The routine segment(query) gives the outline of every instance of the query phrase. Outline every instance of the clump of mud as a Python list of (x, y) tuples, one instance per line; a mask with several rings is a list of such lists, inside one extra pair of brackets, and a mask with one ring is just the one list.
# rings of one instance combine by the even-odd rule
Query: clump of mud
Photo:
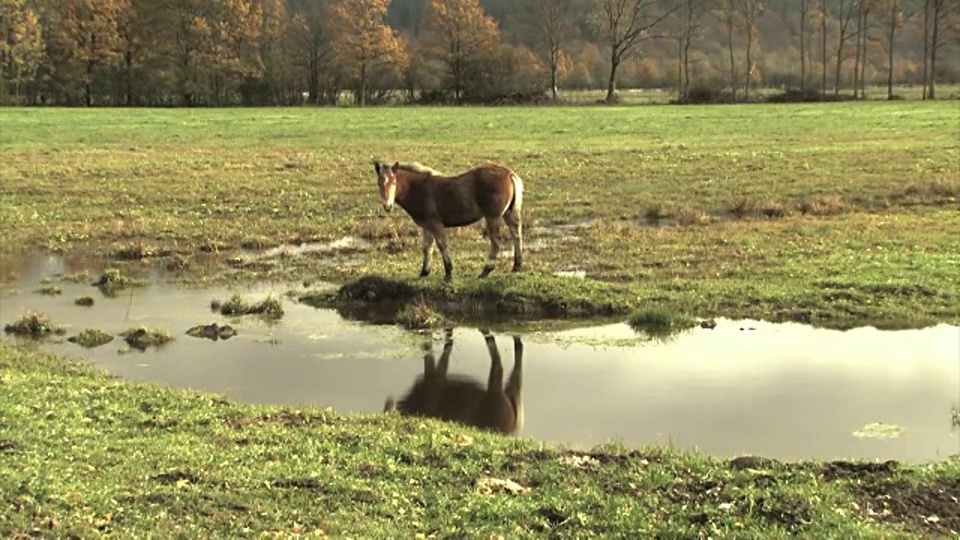
[(400, 310), (396, 317), (396, 322), (406, 328), (411, 330), (435, 328), (442, 325), (445, 321), (443, 316), (435, 311), (421, 298), (416, 301), (410, 303)]
[(6, 333), (13, 334), (18, 336), (39, 339), (51, 334), (63, 335), (66, 331), (64, 328), (56, 326), (49, 317), (41, 313), (32, 312), (20, 316), (15, 322), (5, 325), (4, 329)]
[(374, 301), (381, 300), (401, 300), (412, 299), (416, 294), (414, 287), (402, 281), (385, 278), (380, 276), (363, 276), (359, 279), (345, 284), (339, 289), (338, 296), (344, 300)]
[(85, 348), (92, 348), (104, 345), (114, 340), (114, 337), (98, 329), (85, 329), (78, 335), (69, 337), (67, 341), (75, 343)]
[(226, 302), (222, 303), (217, 300), (211, 301), (211, 308), (219, 311), (222, 315), (229, 316), (247, 315), (254, 314), (263, 316), (269, 318), (280, 319), (284, 314), (284, 312), (281, 301), (277, 298), (271, 295), (262, 301), (255, 303), (249, 303), (244, 298), (239, 295), (234, 295)]
[(206, 338), (214, 341), (221, 340), (226, 340), (236, 335), (235, 329), (229, 325), (223, 325), (221, 326), (216, 323), (194, 326), (185, 333), (191, 337)]
[(166, 330), (156, 329), (148, 329), (145, 327), (139, 327), (126, 330), (121, 335), (127, 343), (133, 348), (143, 351), (152, 346), (158, 348), (168, 343), (174, 339), (172, 334)]
[(89, 307), (94, 305), (94, 298), (87, 296), (82, 296), (84, 297), (79, 297), (74, 300), (74, 304), (78, 306)]

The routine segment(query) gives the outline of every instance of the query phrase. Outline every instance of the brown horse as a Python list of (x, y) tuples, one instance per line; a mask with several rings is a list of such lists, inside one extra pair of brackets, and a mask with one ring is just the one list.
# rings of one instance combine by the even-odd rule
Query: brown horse
[(398, 403), (389, 397), (384, 404), (384, 411), (398, 411), (401, 415), (429, 417), (476, 427), (505, 434), (511, 434), (522, 428), (524, 418), (521, 396), (523, 344), (519, 337), (514, 337), (514, 366), (505, 390), (503, 386), (503, 368), (494, 338), (488, 331), (482, 330), (491, 359), (487, 385), (485, 389), (475, 380), (461, 376), (448, 376), (447, 372), (452, 348), (452, 330), (448, 329), (439, 365), (435, 365), (431, 344), (425, 344), (424, 371), (405, 396)]
[(421, 165), (395, 163), (391, 166), (374, 159), (382, 205), (389, 212), (396, 202), (423, 231), (423, 261), (420, 276), (425, 277), (430, 274), (430, 262), (433, 244), (437, 244), (443, 259), (446, 281), (452, 280), (452, 262), (449, 255), (447, 229), (469, 225), (485, 218), (487, 234), (491, 243), (487, 261), (480, 275), (485, 278), (493, 269), (500, 250), (499, 227), (501, 218), (508, 227), (512, 238), (514, 253), (513, 272), (521, 271), (522, 266), (522, 229), (521, 218), (523, 183), (520, 177), (508, 168), (493, 164), (479, 165), (460, 175), (448, 176)]

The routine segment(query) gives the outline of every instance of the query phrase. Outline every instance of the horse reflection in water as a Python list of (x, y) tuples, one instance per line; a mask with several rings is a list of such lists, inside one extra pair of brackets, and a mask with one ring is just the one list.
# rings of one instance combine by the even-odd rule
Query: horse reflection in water
[(449, 362), (453, 346), (452, 329), (447, 329), (439, 364), (435, 364), (431, 343), (424, 344), (424, 374), (419, 377), (405, 396), (396, 403), (392, 397), (387, 399), (384, 406), (384, 412), (397, 410), (402, 415), (436, 418), (505, 434), (513, 434), (523, 427), (523, 409), (521, 397), (523, 344), (519, 336), (514, 336), (514, 366), (505, 388), (503, 383), (504, 371), (495, 339), (488, 331), (481, 329), (491, 360), (486, 389), (474, 378), (458, 375), (448, 375)]

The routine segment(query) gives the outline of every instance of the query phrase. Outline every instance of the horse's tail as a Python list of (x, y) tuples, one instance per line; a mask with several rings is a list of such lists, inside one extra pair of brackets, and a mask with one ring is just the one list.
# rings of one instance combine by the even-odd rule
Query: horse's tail
[(511, 178), (514, 188), (514, 193), (513, 198), (508, 206), (507, 211), (515, 211), (519, 214), (522, 209), (523, 193), (523, 180), (515, 173), (511, 173)]

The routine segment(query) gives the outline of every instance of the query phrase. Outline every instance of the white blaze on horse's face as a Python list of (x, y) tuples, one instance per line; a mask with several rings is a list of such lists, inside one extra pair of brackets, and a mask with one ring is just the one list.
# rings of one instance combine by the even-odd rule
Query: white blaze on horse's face
[(396, 193), (396, 176), (391, 167), (384, 165), (378, 165), (378, 181), (382, 204), (385, 211), (390, 212), (394, 206)]

